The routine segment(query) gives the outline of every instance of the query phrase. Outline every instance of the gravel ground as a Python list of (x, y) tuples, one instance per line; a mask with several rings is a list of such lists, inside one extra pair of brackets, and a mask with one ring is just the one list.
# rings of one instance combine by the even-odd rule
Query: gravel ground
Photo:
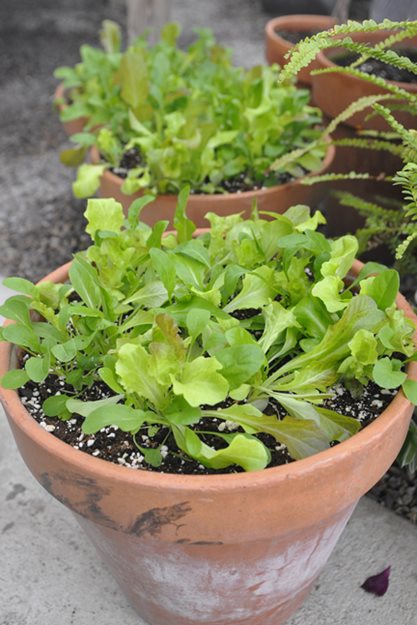
[(412, 473), (407, 470), (394, 465), (373, 489), (370, 494), (371, 497), (389, 509), (404, 517), (413, 523), (417, 525), (417, 473)]
[[(73, 198), (71, 191), (73, 172), (60, 164), (58, 154), (68, 143), (51, 104), (56, 83), (52, 74), (55, 67), (64, 64), (73, 64), (79, 59), (78, 50), (82, 43), (96, 43), (101, 20), (108, 18), (125, 23), (123, 0), (40, 0), (2, 0), (0, 7), (0, 186), (2, 201), (0, 205), (0, 248), (2, 252), (0, 271), (1, 275), (20, 275), (35, 280), (71, 258), (71, 254), (89, 244), (85, 235), (83, 213), (86, 203)], [(253, 0), (172, 0), (172, 17), (183, 25), (182, 43), (187, 44), (192, 36), (192, 26), (210, 26), (221, 42), (233, 48), (235, 61), (249, 66), (263, 61), (263, 29), (268, 16), (261, 11), (260, 2)], [(372, 496), (417, 525), (417, 496), (415, 482), (416, 476), (394, 467), (372, 491)]]

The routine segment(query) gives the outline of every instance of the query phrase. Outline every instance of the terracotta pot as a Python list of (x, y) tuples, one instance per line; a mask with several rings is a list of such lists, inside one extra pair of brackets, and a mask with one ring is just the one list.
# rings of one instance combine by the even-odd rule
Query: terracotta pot
[[(384, 94), (388, 92), (384, 89), (376, 86), (356, 77), (338, 73), (331, 73), (312, 76), (312, 97), (314, 104), (320, 108), (324, 113), (332, 119), (336, 117), (352, 103), (361, 97), (366, 96)], [(346, 125), (356, 128), (387, 131), (391, 129), (382, 117), (376, 115), (367, 120), (366, 118), (373, 109), (369, 108), (354, 115), (346, 121)], [(363, 43), (375, 44), (383, 40), (388, 36), (395, 33), (395, 31), (353, 34), (349, 36), (354, 40)], [(346, 49), (335, 47), (322, 52), (316, 57), (321, 66), (329, 68), (335, 66), (331, 58), (338, 54), (346, 53)], [(417, 117), (406, 112), (394, 112), (396, 118), (407, 127), (416, 127)], [(417, 84), (394, 82), (393, 84), (415, 94), (417, 90)], [(417, 37), (405, 39), (395, 47), (417, 47)]]
[[(119, 466), (78, 451), (47, 432), (28, 414), (15, 391), (2, 389), (0, 395), (20, 452), (35, 478), (55, 497), (71, 510), (96, 546), (103, 559), (142, 618), (152, 625), (280, 625), (298, 608), (325, 564), (360, 497), (376, 483), (394, 460), (404, 440), (412, 412), (412, 406), (400, 391), (377, 420), (349, 440), (307, 459), (259, 472), (202, 476), (163, 474)], [(6, 372), (13, 357), (10, 344), (2, 343), (0, 347), (0, 376)], [(45, 278), (58, 282), (66, 281), (69, 263)], [(399, 296), (396, 303), (411, 317), (416, 319), (403, 297)], [(417, 379), (417, 363), (410, 363), (409, 376)], [(362, 264), (355, 262), (354, 273), (358, 272)]]
[[(286, 15), (275, 18), (267, 22), (265, 29), (266, 45), (266, 58), (269, 64), (276, 63), (283, 67), (287, 62), (285, 55), (295, 46), (279, 35), (277, 31), (290, 31), (311, 33), (323, 30), (327, 30), (337, 23), (333, 17), (322, 15), (300, 15)], [(312, 62), (309, 66), (300, 71), (297, 78), (300, 83), (311, 86), (312, 82), (310, 71), (320, 67), (319, 61), (317, 60)]]
[[(80, 117), (73, 120), (61, 122), (67, 135), (70, 136), (77, 133), (82, 132), (87, 122), (87, 117)], [(54, 100), (64, 100), (65, 96), (65, 91), (64, 87), (61, 82), (57, 87), (54, 94)], [(67, 105), (62, 102), (56, 104), (58, 111), (61, 113), (65, 109)]]
[[(366, 201), (375, 202), (379, 196), (401, 202), (402, 196), (401, 189), (389, 180), (384, 180), (381, 175), (386, 176), (392, 176), (401, 168), (402, 162), (400, 158), (385, 151), (378, 151), (350, 146), (341, 146), (337, 145), (335, 157), (330, 168), (330, 172), (346, 174), (350, 172), (367, 173), (374, 177), (367, 180), (355, 180), (335, 181), (328, 183), (328, 187), (331, 192), (320, 207), (327, 219), (326, 234), (331, 237), (340, 236), (348, 232), (354, 234), (357, 229), (364, 227), (364, 218), (352, 207), (343, 206), (334, 195), (333, 191), (344, 191), (355, 195)], [(392, 265), (393, 260), (392, 255), (385, 247), (378, 246), (366, 253), (366, 258)], [(341, 124), (332, 135), (334, 140), (357, 138), (357, 133), (354, 129)], [(365, 258), (364, 254), (360, 257)]]
[[(199, 227), (207, 227), (210, 223), (203, 217), (209, 212), (214, 212), (220, 215), (224, 216), (236, 213), (242, 213), (249, 217), (255, 199), (259, 210), (266, 210), (281, 213), (285, 212), (291, 205), (300, 204), (316, 205), (323, 195), (324, 187), (318, 184), (311, 187), (305, 186), (297, 179), (288, 183), (266, 189), (237, 193), (209, 195), (203, 194), (191, 194), (187, 204), (187, 216)], [(141, 220), (153, 226), (159, 220), (168, 220), (171, 226), (177, 200), (177, 195), (159, 195), (154, 201), (145, 207), (141, 213)], [(121, 190), (123, 179), (106, 170), (101, 178), (99, 193), (100, 197), (113, 197), (122, 204), (126, 213), (131, 203), (144, 193), (136, 193), (132, 195), (125, 195)], [(322, 167), (316, 174), (320, 174), (326, 172), (330, 166), (334, 157), (335, 149), (332, 145), (329, 145)], [(91, 151), (91, 161), (95, 163), (99, 162), (99, 154), (95, 146)]]

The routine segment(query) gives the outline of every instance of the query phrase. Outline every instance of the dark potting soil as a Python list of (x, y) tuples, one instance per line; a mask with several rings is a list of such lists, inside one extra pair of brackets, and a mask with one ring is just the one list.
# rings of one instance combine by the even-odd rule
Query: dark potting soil
[[(283, 173), (275, 174), (273, 178), (271, 178), (266, 182), (255, 183), (244, 173), (239, 174), (231, 178), (225, 180), (219, 183), (220, 190), (214, 193), (220, 195), (224, 192), (229, 193), (239, 193), (258, 190), (284, 184), (290, 182), (293, 178), (290, 173), (285, 172)], [(195, 192), (199, 194), (199, 191)]]
[[(72, 389), (66, 386), (65, 381), (54, 376), (49, 376), (43, 384), (28, 382), (19, 392), (23, 404), (36, 421), (48, 432), (80, 451), (132, 469), (143, 469), (166, 473), (193, 474), (237, 473), (243, 471), (239, 466), (233, 466), (220, 470), (207, 469), (196, 461), (185, 457), (178, 448), (168, 428), (144, 426), (134, 437), (114, 426), (105, 427), (92, 436), (82, 433), (82, 417), (75, 414), (67, 421), (46, 417), (42, 410), (42, 402), (49, 397), (65, 393), (72, 394)], [(373, 421), (391, 401), (393, 393), (377, 387), (372, 383), (367, 386), (359, 399), (353, 399), (347, 389), (339, 384), (334, 387), (334, 398), (325, 401), (324, 406), (358, 419), (363, 427)], [(205, 443), (217, 449), (227, 445), (222, 439), (210, 433), (219, 432), (227, 433), (243, 431), (237, 424), (219, 419), (206, 417), (198, 423), (198, 428)], [(279, 466), (293, 461), (285, 446), (278, 443), (272, 436), (265, 434), (256, 435), (270, 449), (271, 459), (269, 467)], [(92, 401), (109, 397), (112, 393), (104, 383), (97, 383), (84, 393), (83, 400)], [(264, 414), (275, 415), (281, 420), (286, 413), (275, 400), (271, 399), (263, 408)], [(145, 460), (150, 450), (160, 447), (161, 461), (160, 467), (154, 467)], [(223, 408), (231, 404), (231, 400), (214, 407)]]
[(316, 30), (298, 31), (279, 29), (275, 29), (275, 33), (283, 39), (293, 44), (297, 44), (306, 37), (310, 37), (316, 34), (321, 31)]
[[(275, 186), (285, 184), (294, 178), (288, 173), (278, 173), (268, 179), (267, 182), (254, 183), (247, 173), (242, 173), (218, 183), (220, 188), (215, 194), (230, 193), (238, 193), (259, 190), (265, 187)], [(125, 179), (131, 169), (143, 166), (145, 162), (138, 148), (134, 147), (124, 152), (118, 167), (111, 168), (110, 171), (121, 178)], [(192, 194), (204, 193), (201, 190), (191, 190)], [(207, 183), (211, 182), (207, 179)]]
[[(387, 80), (406, 83), (417, 83), (417, 75), (404, 69), (394, 67), (379, 60), (370, 58), (357, 66), (357, 69), (368, 74), (373, 74)], [(348, 66), (353, 62), (359, 58), (357, 54), (353, 53), (331, 56), (332, 61), (337, 64), (344, 67)], [(417, 49), (404, 49), (394, 50), (399, 54), (408, 58), (415, 63), (417, 62)]]
[(140, 152), (136, 147), (133, 147), (123, 153), (119, 166), (114, 168), (111, 168), (110, 171), (123, 179), (127, 177), (129, 170), (134, 169), (140, 167), (144, 165), (144, 161)]

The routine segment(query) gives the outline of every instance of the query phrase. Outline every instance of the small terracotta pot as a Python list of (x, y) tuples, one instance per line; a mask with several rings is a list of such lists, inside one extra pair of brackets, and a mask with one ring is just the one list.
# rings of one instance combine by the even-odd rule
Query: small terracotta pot
[[(304, 186), (298, 179), (288, 183), (269, 188), (239, 193), (221, 194), (191, 194), (187, 204), (187, 216), (199, 227), (206, 227), (210, 224), (204, 217), (209, 211), (224, 216), (237, 213), (242, 213), (248, 217), (255, 199), (259, 209), (282, 213), (295, 204), (303, 204), (316, 205), (325, 191), (323, 185)], [(152, 226), (159, 220), (168, 220), (172, 226), (172, 221), (177, 201), (177, 195), (158, 195), (154, 201), (146, 206), (141, 213), (141, 220)], [(112, 197), (121, 203), (126, 213), (131, 203), (144, 194), (136, 193), (132, 195), (126, 195), (120, 190), (124, 180), (109, 171), (105, 171), (101, 178), (99, 193), (100, 197)], [(335, 153), (335, 146), (329, 145), (322, 167), (314, 174), (322, 174), (328, 170), (333, 160)], [(95, 146), (91, 151), (91, 161), (95, 163), (99, 162), (99, 154)]]
[[(282, 67), (288, 62), (285, 56), (295, 45), (279, 35), (277, 31), (281, 30), (297, 32), (304, 32), (311, 33), (323, 30), (327, 30), (336, 24), (336, 20), (332, 16), (312, 15), (287, 15), (275, 18), (267, 22), (265, 29), (266, 57), (269, 64), (276, 63)], [(302, 69), (298, 75), (298, 82), (309, 86), (313, 83), (309, 72), (320, 67), (319, 61), (315, 60), (307, 67)]]
[[(309, 458), (286, 465), (258, 472), (202, 476), (163, 474), (119, 466), (76, 450), (44, 430), (27, 412), (15, 391), (0, 389), (0, 396), (20, 452), (33, 475), (50, 493), (74, 513), (141, 617), (153, 625), (280, 625), (299, 607), (325, 564), (360, 497), (378, 481), (394, 460), (404, 440), (413, 408), (401, 392), (372, 424), (345, 442)], [(10, 344), (0, 343), (0, 376), (6, 372), (14, 358)], [(63, 283), (68, 274), (69, 263), (44, 278)], [(397, 303), (411, 319), (417, 320), (404, 298), (399, 295)], [(417, 363), (412, 362), (408, 371), (410, 377), (417, 379)], [(357, 274), (362, 264), (356, 261), (352, 272)]]
[[(373, 95), (386, 94), (386, 90), (359, 78), (340, 73), (312, 75), (312, 97), (314, 104), (320, 108), (324, 113), (332, 119), (336, 117), (352, 103), (361, 97)], [(385, 120), (376, 114), (369, 119), (365, 119), (373, 109), (369, 108), (357, 113), (344, 123), (353, 128), (387, 131), (391, 129)], [(380, 31), (371, 33), (360, 33), (349, 35), (353, 40), (362, 43), (377, 44), (396, 31)], [(335, 63), (332, 62), (331, 57), (338, 54), (347, 53), (343, 47), (333, 47), (318, 54), (317, 59), (320, 65), (327, 68), (335, 67)], [(401, 111), (392, 112), (397, 120), (408, 128), (416, 126), (417, 116)], [(396, 82), (391, 83), (413, 93), (417, 93), (417, 84)], [(396, 47), (417, 47), (417, 37), (405, 39)]]
[[(88, 117), (80, 117), (73, 120), (61, 122), (67, 135), (70, 136), (77, 133), (82, 132), (88, 120)], [(54, 94), (54, 100), (58, 100), (57, 107), (58, 111), (61, 113), (67, 106), (63, 101), (65, 97), (65, 91), (64, 87), (61, 82), (57, 87)]]

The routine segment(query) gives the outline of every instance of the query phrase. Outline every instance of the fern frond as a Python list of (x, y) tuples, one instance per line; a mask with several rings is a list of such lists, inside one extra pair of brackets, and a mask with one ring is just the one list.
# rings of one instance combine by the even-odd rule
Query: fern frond
[(335, 191), (334, 194), (342, 205), (354, 208), (364, 217), (373, 217), (379, 220), (380, 225), (383, 223), (388, 224), (394, 220), (395, 222), (398, 211), (382, 207), (382, 206), (373, 202), (367, 201), (351, 193), (343, 191)]
[[(301, 41), (292, 48), (287, 55), (288, 61), (281, 71), (278, 79), (280, 83), (291, 81), (299, 72), (302, 69), (308, 66), (316, 57), (319, 52), (330, 47), (334, 47), (335, 42), (334, 38), (343, 35), (389, 30), (404, 31), (405, 35), (411, 37), (417, 33), (417, 21), (410, 21), (396, 22), (386, 19), (379, 23), (372, 20), (364, 20), (363, 22), (349, 21), (344, 24), (338, 24), (327, 31), (322, 31)], [(338, 39), (337, 46), (343, 46), (343, 42), (353, 42), (351, 38), (347, 37), (344, 39)]]
[(325, 182), (330, 182), (350, 180), (363, 180), (374, 179), (374, 177), (369, 174), (365, 173), (358, 173), (353, 171), (348, 173), (332, 173), (315, 176), (310, 176), (299, 179), (303, 185), (310, 186), (318, 183)]
[(406, 70), (417, 75), (417, 65), (407, 57), (402, 55), (397, 54), (394, 50), (389, 50), (381, 49), (377, 46), (371, 46), (358, 42), (351, 42), (346, 41), (343, 45), (343, 47), (352, 52), (358, 53), (361, 57), (349, 65), (349, 69), (353, 69), (359, 65), (365, 60), (369, 58), (373, 58), (393, 66), (397, 68)]
[(385, 49), (390, 48), (397, 43), (399, 43), (405, 39), (408, 38), (417, 32), (417, 22), (413, 21), (413, 22), (409, 21), (409, 28), (398, 31), (390, 35), (383, 40), (375, 44), (375, 49)]
[(373, 107), (387, 122), (403, 141), (407, 147), (417, 152), (417, 133), (412, 132), (411, 130), (407, 130), (398, 120), (396, 120), (389, 109), (378, 103), (374, 103)]
[(339, 73), (356, 77), (367, 82), (384, 89), (397, 98), (409, 101), (416, 104), (417, 102), (417, 96), (413, 93), (409, 92), (404, 89), (385, 79), (350, 67), (345, 67), (336, 65), (328, 68), (322, 68), (311, 71), (311, 75), (319, 75), (331, 73)]
[(392, 140), (399, 140), (398, 134), (393, 131), (383, 131), (368, 129), (361, 129), (356, 131), (360, 137), (370, 137), (370, 138), (374, 137), (380, 139), (384, 139), (389, 141)]
[(367, 149), (379, 151), (386, 151), (390, 153), (398, 156), (402, 156), (403, 152), (403, 148), (401, 145), (390, 143), (392, 142), (368, 138), (370, 139), (360, 138), (345, 138), (341, 139), (335, 140), (333, 142), (335, 146), (354, 147), (363, 149)]
[(397, 173), (393, 180), (394, 184), (401, 185), (403, 195), (407, 203), (405, 210), (405, 216), (412, 221), (417, 221), (417, 164), (413, 163), (407, 163), (402, 170)]
[(410, 234), (396, 249), (395, 258), (398, 260), (402, 260), (409, 247), (413, 241), (417, 238), (417, 229), (416, 231)]
[(336, 130), (339, 125), (347, 120), (355, 114), (362, 111), (367, 108), (374, 107), (380, 102), (389, 98), (390, 97), (387, 93), (386, 95), (378, 95), (364, 96), (353, 102), (329, 123), (326, 129), (326, 134), (332, 134)]

